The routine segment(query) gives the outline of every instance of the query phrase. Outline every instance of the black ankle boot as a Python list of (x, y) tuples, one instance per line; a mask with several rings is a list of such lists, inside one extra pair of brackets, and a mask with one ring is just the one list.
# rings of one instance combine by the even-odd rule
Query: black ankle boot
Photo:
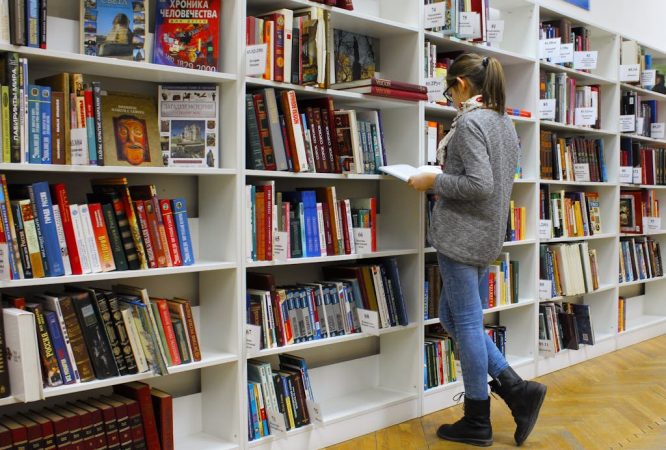
[(509, 366), (494, 380), (489, 383), (491, 387), (491, 391), (499, 395), (506, 403), (511, 411), (517, 426), (514, 436), (517, 445), (520, 446), (527, 438), (533, 429), (537, 421), (538, 415), (546, 394), (546, 386), (536, 382), (522, 380), (518, 374)]
[(464, 417), (454, 424), (446, 424), (439, 427), (437, 434), (441, 439), (484, 447), (491, 446), (493, 442), (492, 435), (492, 429), (490, 419), (490, 399), (482, 400), (473, 400), (465, 397), (464, 404)]

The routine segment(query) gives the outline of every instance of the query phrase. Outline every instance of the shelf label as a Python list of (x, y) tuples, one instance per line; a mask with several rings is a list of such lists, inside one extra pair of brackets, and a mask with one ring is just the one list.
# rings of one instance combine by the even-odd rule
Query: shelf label
[(87, 165), (89, 161), (89, 156), (87, 142), (87, 135), (86, 128), (72, 128), (70, 131), (71, 157), (71, 161), (72, 165)]
[(539, 99), (538, 110), (540, 119), (551, 120), (555, 120), (556, 104), (556, 99)]
[(642, 87), (648, 89), (652, 89), (656, 83), (656, 70), (646, 70), (641, 73), (640, 79), (640, 83)]
[(620, 65), (620, 69), (619, 78), (620, 82), (636, 82), (640, 81), (640, 64), (633, 64), (629, 65)]
[(586, 107), (584, 108), (575, 108), (575, 124), (578, 126), (591, 126), (596, 124), (597, 115), (596, 108), (592, 107)]
[(267, 407), (266, 409), (268, 416), (268, 420), (270, 425), (271, 435), (275, 432), (281, 434), (286, 433), (286, 426), (284, 414), (280, 413), (279, 411), (275, 411)]
[(598, 51), (585, 51), (581, 52), (577, 51), (574, 54), (574, 69), (579, 70), (592, 70), (597, 68)]
[(310, 417), (315, 419), (315, 420), (319, 422), (323, 422), (323, 416), (321, 411), (321, 407), (318, 403), (306, 398), (306, 403), (307, 407)]
[(546, 300), (552, 298), (552, 281), (550, 280), (539, 280), (539, 299), (542, 300)]
[(427, 87), (428, 95), (428, 101), (432, 102), (445, 101), (444, 92), (446, 88), (446, 84), (445, 80), (443, 76), (440, 77), (431, 77), (425, 79), (425, 86)]
[(257, 45), (251, 45), (246, 47), (246, 76), (262, 75), (266, 71), (267, 49), (267, 44), (259, 44)]
[(356, 248), (357, 254), (363, 254), (372, 252), (372, 228), (353, 228), (354, 240)]
[(578, 163), (574, 165), (574, 177), (576, 182), (591, 182), (590, 176), (589, 163)]
[(559, 61), (560, 57), (561, 38), (553, 38), (551, 39), (544, 39), (539, 41), (540, 59), (544, 59), (550, 62)]
[(628, 184), (632, 184), (633, 182), (633, 167), (629, 166), (622, 166), (620, 167), (619, 176), (619, 183)]
[(364, 309), (357, 309), (362, 332), (374, 335), (379, 335), (379, 319), (378, 312)]
[(636, 117), (633, 115), (621, 115), (619, 118), (619, 126), (620, 132), (634, 132), (636, 128)]
[(665, 137), (666, 125), (665, 123), (652, 123), (651, 126), (651, 132), (650, 136), (653, 138), (658, 139), (662, 139)]
[(260, 326), (251, 324), (245, 324), (245, 334), (246, 350), (250, 354), (260, 351), (261, 328)]
[(568, 44), (561, 44), (560, 48), (559, 59), (559, 63), (574, 63), (574, 43)]
[(541, 219), (540, 221), (539, 219), (538, 235), (539, 239), (550, 239), (552, 236), (552, 221), (550, 220)]
[(425, 5), (425, 23), (424, 27), (427, 29), (442, 27), (446, 26), (446, 2), (441, 2)]
[(286, 261), (289, 257), (289, 233), (287, 232), (274, 231), (273, 238), (273, 257), (275, 261)]
[(644, 129), (644, 118), (642, 117), (636, 117), (636, 126), (635, 124), (636, 133), (640, 135), (644, 135), (645, 134)]
[(498, 44), (502, 42), (503, 38), (504, 29), (505, 23), (503, 20), (487, 20), (487, 41), (490, 43), (496, 43)]
[(462, 12), (459, 14), (458, 33), (459, 37), (467, 37), (465, 38), (473, 37), (474, 31), (474, 24), (475, 16), (479, 20), (477, 13), (471, 12)]
[(633, 184), (641, 184), (642, 182), (642, 170), (639, 166), (638, 168), (633, 168)]
[(656, 232), (661, 231), (661, 217), (643, 217), (643, 232)]

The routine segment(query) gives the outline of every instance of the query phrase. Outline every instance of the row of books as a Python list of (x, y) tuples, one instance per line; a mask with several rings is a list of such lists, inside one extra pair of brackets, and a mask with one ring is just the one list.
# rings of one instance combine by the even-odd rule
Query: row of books
[(217, 167), (218, 161), (219, 86), (213, 85), (158, 85), (156, 97), (104, 91), (100, 82), (92, 80), (85, 82), (82, 74), (64, 72), (38, 79), (29, 84), (28, 59), (19, 57), (18, 53), (6, 52), (0, 58), (0, 79), (3, 101), (0, 109), (2, 154), (1, 161), (8, 163), (137, 166)]
[(381, 112), (377, 110), (336, 110), (331, 97), (297, 101), (295, 91), (282, 91), (277, 93), (271, 87), (246, 95), (247, 168), (257, 170), (271, 170), (301, 172), (372, 174), (379, 173), (378, 168), (387, 164), (387, 149), (385, 144)]
[[(33, 361), (24, 357), (16, 371), (9, 370), (9, 383), (35, 389), (19, 382), (41, 372), (41, 385), (48, 387), (87, 382), (118, 376), (149, 372), (167, 375), (169, 367), (201, 360), (201, 351), (190, 303), (186, 300), (149, 297), (147, 290), (119, 284), (111, 290), (67, 286), (64, 293), (48, 293), (22, 297), (5, 294), (3, 298), (5, 322), (11, 321), (21, 340), (20, 348), (39, 357)], [(36, 367), (37, 361), (41, 364), (41, 371)]]
[[(286, 354), (279, 354), (279, 368), (273, 369), (270, 363), (257, 360), (248, 361), (248, 435), (250, 441), (260, 439), (278, 431), (270, 427), (276, 427), (283, 431), (292, 430), (310, 424), (312, 419), (309, 409), (315, 400), (306, 360), (300, 357)], [(271, 417), (275, 417), (276, 421), (269, 421)]]
[(623, 121), (621, 132), (636, 134), (640, 136), (644, 136), (658, 138), (662, 138), (663, 130), (660, 135), (652, 132), (652, 124), (659, 123), (658, 104), (656, 100), (643, 100), (643, 97), (637, 93), (632, 91), (623, 91), (621, 99), (621, 105), (620, 112), (621, 116), (633, 116), (633, 120), (629, 121), (626, 128)]
[[(423, 71), (425, 79), (437, 79), (445, 83), (447, 72), (453, 60), (452, 54), (440, 55), (438, 53), (438, 48), (437, 44), (433, 43), (426, 39), (424, 46), (424, 64)], [(448, 105), (449, 101), (442, 97), (435, 102), (441, 105)]]
[(603, 139), (593, 139), (581, 137), (566, 137), (550, 130), (540, 130), (540, 171), (541, 179), (548, 180), (555, 180), (589, 182), (608, 182), (606, 167)]
[(638, 65), (639, 67), (639, 78), (631, 81), (627, 80), (619, 80), (631, 84), (640, 84), (643, 88), (656, 91), (665, 94), (663, 80), (660, 86), (659, 83), (653, 84), (645, 84), (646, 79), (640, 77), (646, 70), (653, 70), (653, 57), (646, 49), (637, 42), (633, 40), (625, 40), (623, 39), (621, 43), (620, 64), (625, 66)]
[(551, 225), (550, 238), (560, 238), (583, 237), (603, 234), (602, 227), (600, 205), (600, 195), (596, 192), (574, 192), (562, 190), (553, 191), (549, 185), (540, 185), (540, 220), (549, 220)]
[(498, 349), (503, 356), (506, 356), (506, 337), (507, 331), (506, 326), (499, 325), (485, 324), (484, 326), (484, 330), (491, 339)]
[(565, 296), (574, 296), (596, 291), (599, 287), (599, 268), (596, 249), (590, 249), (588, 242), (578, 242), (580, 243), (547, 245), (543, 244), (540, 247), (540, 280), (550, 280), (551, 287), (550, 298)]
[(626, 137), (621, 138), (620, 153), (620, 166), (630, 168), (632, 171), (631, 183), (626, 179), (627, 184), (658, 185), (666, 185), (666, 150), (663, 148), (654, 148), (647, 146), (636, 140)]
[[(592, 85), (577, 86), (577, 80), (566, 73), (557, 73), (540, 70), (540, 99), (555, 99), (555, 109), (553, 121), (569, 125), (588, 127), (600, 129), (600, 85)], [(586, 114), (581, 114), (579, 109), (591, 109), (593, 114), (589, 119)]]
[(173, 401), (171, 396), (165, 392), (139, 382), (126, 385), (114, 386), (114, 392), (106, 395), (57, 404), (35, 411), (29, 411), (0, 417), (0, 447), (5, 448), (21, 448), (44, 449), (65, 448), (88, 448), (92, 449), (115, 448), (149, 449), (160, 448), (166, 449), (173, 448)]
[(27, 0), (22, 2), (14, 1), (10, 1), (3, 4), (0, 16), (0, 38), (5, 42), (10, 42), (15, 45), (19, 45), (45, 49), (47, 44), (47, 0)]
[(458, 377), (456, 364), (455, 347), (453, 339), (447, 335), (440, 326), (427, 328), (424, 344), (424, 387), (426, 390), (457, 381)]
[(620, 231), (623, 233), (642, 234), (650, 231), (652, 227), (656, 228), (660, 230), (662, 226), (650, 225), (647, 221), (657, 219), (660, 223), (660, 215), (659, 202), (656, 191), (651, 189), (635, 190), (623, 190), (620, 191), (620, 208), (619, 213)]
[(516, 206), (514, 200), (510, 200), (510, 204), (505, 237), (505, 242), (518, 241), (524, 240), (527, 224), (526, 208), (524, 207)]
[(342, 266), (328, 266), (323, 268), (323, 281), (278, 287), (272, 274), (247, 272), (247, 322), (261, 327), (261, 349), (280, 347), (293, 344), (362, 332), (358, 309), (377, 312), (379, 328), (387, 328), (408, 325), (408, 316), (396, 258), (385, 258), (374, 263)]
[[(424, 0), (425, 5), (444, 3), (444, 16), (441, 24), (427, 29), (427, 30), (453, 36), (459, 38), (472, 40), (474, 42), (485, 42), (488, 40), (487, 33), (489, 16), (490, 0)], [(469, 24), (461, 19), (463, 13), (469, 21)]]
[(620, 240), (619, 275), (619, 283), (629, 282), (660, 277), (664, 275), (659, 242), (649, 238), (623, 238)]
[(539, 305), (539, 352), (546, 356), (552, 356), (566, 349), (579, 350), (580, 345), (595, 345), (594, 329), (592, 323), (590, 305), (564, 302), (560, 303), (550, 302), (544, 302)]
[(377, 202), (375, 198), (344, 199), (338, 200), (334, 186), (294, 191), (276, 191), (274, 181), (270, 181), (246, 186), (247, 198), (247, 225), (249, 229), (247, 247), (249, 261), (268, 261), (301, 258), (369, 253), (377, 250)]
[(5, 280), (12, 280), (117, 271), (188, 265), (195, 263), (184, 198), (158, 200), (155, 185), (129, 186), (125, 177), (92, 180), (93, 193), (87, 194), (88, 203), (70, 204), (66, 186), (60, 183), (50, 186), (45, 181), (29, 184), (7, 184), (6, 176), (0, 175), (3, 190), (0, 193), (0, 215), (2, 222), (0, 229), (0, 250), (5, 262), (0, 271), (0, 277)]
[(626, 331), (626, 301), (627, 301), (626, 297), (619, 296), (618, 301), (618, 325), (617, 329), (619, 334)]
[[(560, 45), (572, 44), (574, 51), (591, 51), (590, 38), (590, 32), (585, 26), (573, 26), (572, 22), (566, 18), (553, 20), (540, 22), (538, 34), (539, 40), (554, 39), (559, 39)], [(563, 65), (566, 67), (573, 67), (573, 61), (561, 62), (557, 56), (554, 58), (544, 58), (550, 62)], [(573, 60), (573, 51), (571, 55)], [(587, 72), (590, 70), (582, 70)]]

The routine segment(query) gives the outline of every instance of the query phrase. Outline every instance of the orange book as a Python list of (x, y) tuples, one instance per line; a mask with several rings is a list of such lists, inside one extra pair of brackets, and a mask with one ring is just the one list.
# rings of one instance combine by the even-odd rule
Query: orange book
[(97, 247), (103, 272), (112, 271), (116, 269), (110, 242), (107, 231), (101, 206), (99, 203), (90, 203), (88, 207), (95, 238), (95, 242)]
[(181, 360), (176, 337), (173, 327), (170, 313), (166, 299), (158, 298), (151, 298), (150, 300), (157, 305), (161, 322), (163, 327), (168, 350), (174, 365), (181, 365)]

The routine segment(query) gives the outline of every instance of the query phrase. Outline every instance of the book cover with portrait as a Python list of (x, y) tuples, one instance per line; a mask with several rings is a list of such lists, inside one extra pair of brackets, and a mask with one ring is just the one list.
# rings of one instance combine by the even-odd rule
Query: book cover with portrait
[(207, 0), (194, 2), (165, 0), (157, 0), (156, 8), (154, 49), (153, 54), (153, 62), (158, 64), (209, 71), (218, 71), (219, 42), (219, 28), (221, 9), (221, 0)]
[(110, 92), (102, 96), (102, 119), (104, 142), (104, 153), (105, 165), (136, 166), (163, 166), (157, 124), (157, 113), (154, 98), (122, 93)]
[(145, 41), (146, 37), (146, 22), (148, 15), (148, 0), (81, 0), (80, 34), (82, 53), (91, 56), (111, 57), (136, 61), (146, 61)]

